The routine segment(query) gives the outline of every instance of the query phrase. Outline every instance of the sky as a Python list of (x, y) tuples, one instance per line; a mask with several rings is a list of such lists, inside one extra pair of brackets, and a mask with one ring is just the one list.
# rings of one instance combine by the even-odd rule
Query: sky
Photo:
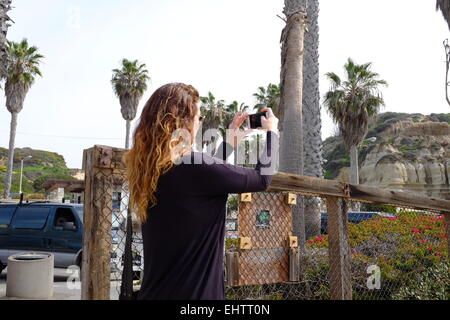
[[(284, 23), (277, 15), (282, 16), (283, 0), (277, 0), (47, 0), (13, 0), (14, 9), (9, 13), (14, 22), (8, 32), (8, 39), (16, 41), (27, 38), (30, 44), (36, 45), (45, 58), (41, 67), (43, 77), (37, 79), (26, 98), (24, 107), (19, 116), (15, 146), (56, 152), (64, 157), (69, 168), (81, 168), (83, 150), (96, 145), (125, 147), (125, 122), (121, 116), (119, 102), (111, 88), (111, 70), (118, 67), (122, 58), (137, 59), (146, 64), (152, 78), (141, 102), (132, 129), (138, 122), (144, 104), (157, 88), (169, 82), (183, 82), (193, 85), (205, 96), (210, 90), (216, 97), (230, 103), (235, 100), (253, 106), (255, 102), (253, 95), (258, 87), (273, 83), (278, 84), (280, 79), (280, 37)], [(358, 63), (373, 62), (373, 69), (390, 84), (383, 91), (386, 106), (383, 111), (415, 113), (450, 113), (450, 107), (445, 100), (445, 54), (442, 42), (449, 37), (449, 30), (440, 13), (435, 11), (435, 0), (321, 0), (319, 18), (320, 37), (319, 52), (321, 98), (330, 87), (324, 73), (332, 71), (342, 75), (345, 62), (350, 57)], [(5, 106), (5, 99), (0, 91), (0, 147), (8, 148), (10, 115)], [(336, 127), (322, 107), (322, 135), (324, 139), (334, 133)]]

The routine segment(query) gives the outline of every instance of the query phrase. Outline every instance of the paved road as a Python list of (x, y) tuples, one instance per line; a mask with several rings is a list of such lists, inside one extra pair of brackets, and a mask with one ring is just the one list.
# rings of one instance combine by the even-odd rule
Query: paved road
[[(78, 282), (78, 288), (76, 287), (77, 283), (71, 283), (67, 281), (70, 274), (66, 274), (66, 269), (55, 268), (54, 273), (54, 292), (53, 296), (51, 300), (81, 300), (81, 292), (80, 285)], [(0, 275), (0, 300), (23, 300), (19, 298), (6, 297), (6, 287), (7, 267)], [(111, 282), (111, 299), (118, 299), (118, 282)]]

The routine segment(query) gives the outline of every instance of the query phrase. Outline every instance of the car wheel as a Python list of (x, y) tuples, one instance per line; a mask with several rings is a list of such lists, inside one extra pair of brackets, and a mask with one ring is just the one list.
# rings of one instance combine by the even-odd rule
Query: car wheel
[(6, 265), (1, 262), (0, 263), (0, 274), (6, 267)]

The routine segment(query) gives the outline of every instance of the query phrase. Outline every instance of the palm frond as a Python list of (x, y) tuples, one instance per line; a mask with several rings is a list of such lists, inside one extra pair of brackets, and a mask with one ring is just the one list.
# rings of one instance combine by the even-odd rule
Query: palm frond
[(341, 85), (341, 81), (338, 75), (332, 72), (330, 72), (325, 74), (327, 78), (333, 82), (333, 84), (331, 85), (339, 86)]
[(275, 84), (270, 83), (265, 87), (259, 87), (258, 92), (253, 94), (255, 98), (256, 103), (252, 109), (260, 111), (263, 107), (264, 108), (268, 107), (272, 109), (275, 115), (279, 116), (279, 108), (281, 92), (280, 86)]
[(42, 61), (45, 57), (38, 53), (38, 48), (35, 46), (29, 46), (27, 39), (23, 39), (19, 42), (9, 41), (6, 42), (6, 47), (8, 55), (8, 59), (6, 68), (7, 70), (6, 81), (14, 83), (20, 82), (24, 82), (26, 86), (30, 86), (34, 83), (36, 75), (43, 76), (39, 68)]
[(336, 124), (338, 124), (340, 131), (348, 148), (359, 145), (367, 133), (369, 120), (377, 114), (381, 107), (385, 105), (383, 98), (380, 91), (380, 86), (387, 86), (387, 82), (379, 78), (379, 74), (371, 70), (372, 63), (366, 63), (358, 66), (350, 57), (344, 67), (346, 74), (346, 78), (343, 82), (336, 73), (330, 72), (325, 75), (330, 81), (330, 90), (324, 94), (323, 102), (326, 109)]
[(440, 10), (444, 18), (448, 25), (448, 26), (450, 30), (450, 0), (437, 0), (436, 3), (436, 10)]
[(112, 86), (115, 93), (119, 98), (127, 96), (131, 97), (139, 100), (147, 89), (147, 83), (150, 79), (148, 72), (145, 64), (141, 63), (137, 60), (122, 59), (120, 69), (116, 68), (112, 70), (113, 74), (111, 81)]

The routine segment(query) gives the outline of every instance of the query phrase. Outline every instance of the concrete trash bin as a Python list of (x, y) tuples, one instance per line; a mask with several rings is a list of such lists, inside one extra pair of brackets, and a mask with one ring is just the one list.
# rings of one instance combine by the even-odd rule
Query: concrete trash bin
[(50, 299), (53, 295), (54, 267), (54, 257), (51, 253), (39, 252), (27, 252), (13, 255), (8, 258), (7, 281), (6, 296), (29, 299)]

